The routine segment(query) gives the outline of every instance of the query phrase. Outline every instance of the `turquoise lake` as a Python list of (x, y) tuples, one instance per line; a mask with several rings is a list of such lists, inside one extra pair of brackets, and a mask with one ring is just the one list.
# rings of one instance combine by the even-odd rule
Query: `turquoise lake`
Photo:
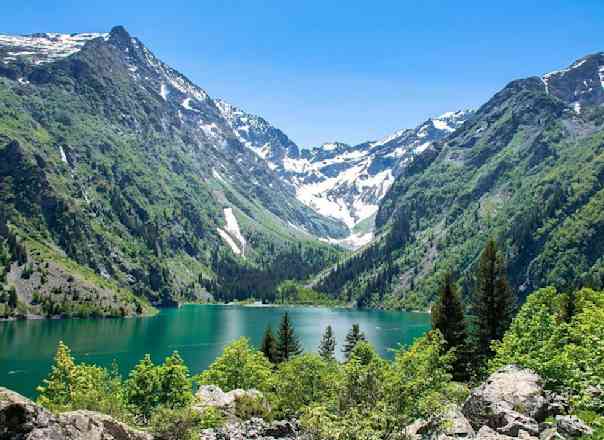
[(407, 345), (430, 328), (430, 315), (420, 313), (302, 307), (260, 307), (233, 305), (187, 305), (180, 308), (164, 309), (156, 316), (140, 318), (46, 320), (0, 322), (0, 385), (35, 398), (35, 388), (49, 372), (58, 341), (63, 340), (71, 349), (77, 361), (109, 366), (116, 359), (124, 376), (148, 352), (157, 363), (177, 349), (194, 374), (206, 368), (222, 351), (226, 344), (241, 336), (249, 337), (252, 343), (258, 346), (268, 323), (276, 330), (283, 313), (288, 311), (305, 351), (316, 351), (322, 334), (327, 324), (332, 326), (337, 338), (336, 350), (340, 358), (345, 336), (353, 323), (358, 323), (370, 342), (382, 356), (391, 359), (393, 355), (391, 350), (400, 344)]

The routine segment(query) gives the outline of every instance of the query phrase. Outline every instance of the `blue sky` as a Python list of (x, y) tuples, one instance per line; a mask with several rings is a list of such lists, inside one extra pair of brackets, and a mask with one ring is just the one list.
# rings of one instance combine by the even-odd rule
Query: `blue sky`
[(302, 147), (335, 140), (353, 143), (381, 137), (398, 128), (412, 127), (431, 116), (452, 110), (477, 107), (512, 79), (539, 74), (565, 66), (583, 55), (604, 50), (604, 0), (492, 1), (487, 0), (449, 1), (257, 1), (151, 0), (55, 1), (24, 0), (3, 4), (0, 33), (67, 32), (108, 31), (113, 25), (122, 24), (160, 57), (216, 97), (221, 97), (249, 111), (261, 115), (283, 130)]

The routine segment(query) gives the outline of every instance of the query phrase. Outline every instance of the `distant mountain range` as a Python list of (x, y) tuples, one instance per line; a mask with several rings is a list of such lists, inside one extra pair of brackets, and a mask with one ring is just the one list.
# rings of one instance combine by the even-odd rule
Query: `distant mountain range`
[[(604, 95), (604, 54), (585, 56), (566, 69), (511, 83), (476, 111), (456, 111), (430, 119), (413, 129), (401, 129), (382, 139), (353, 146), (334, 142), (303, 150), (271, 123), (212, 96), (156, 57), (144, 44), (118, 25), (108, 33), (0, 35), (0, 243), (0, 262), (4, 265), (3, 290), (15, 287), (20, 304), (19, 314), (132, 314), (145, 312), (145, 300), (161, 305), (212, 297), (222, 300), (251, 297), (271, 300), (280, 281), (314, 277), (313, 286), (327, 294), (363, 306), (423, 308), (429, 304), (442, 271), (454, 269), (463, 286), (471, 283), (470, 273), (486, 237), (496, 237), (505, 250), (513, 285), (523, 293), (547, 283), (565, 287), (602, 284), (604, 236), (602, 215)], [(340, 246), (359, 249), (344, 256)], [(22, 261), (24, 247), (29, 261)]]
[(340, 220), (350, 229), (350, 235), (342, 239), (322, 237), (328, 241), (355, 248), (368, 243), (373, 237), (373, 221), (380, 202), (396, 178), (413, 158), (427, 148), (434, 142), (447, 136), (461, 126), (474, 113), (470, 110), (446, 113), (439, 117), (430, 119), (414, 129), (401, 129), (377, 141), (369, 141), (353, 146), (338, 142), (327, 143), (311, 149), (301, 149), (281, 131), (259, 116), (253, 115), (223, 101), (217, 101), (222, 113), (241, 142), (263, 160), (286, 184), (290, 184), (295, 190), (296, 198), (324, 216)]

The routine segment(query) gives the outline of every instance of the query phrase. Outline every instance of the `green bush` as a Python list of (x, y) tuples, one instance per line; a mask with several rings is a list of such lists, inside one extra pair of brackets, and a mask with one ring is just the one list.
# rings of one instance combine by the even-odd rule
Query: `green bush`
[(270, 396), (274, 406), (273, 410), (278, 418), (297, 416), (306, 406), (315, 402), (320, 402), (333, 399), (336, 391), (335, 385), (338, 377), (338, 365), (334, 362), (327, 362), (317, 355), (308, 353), (297, 356), (286, 362), (281, 363), (273, 376)]
[(265, 397), (258, 396), (252, 396), (248, 394), (235, 397), (235, 415), (242, 420), (247, 420), (253, 418), (271, 419), (271, 413), (269, 404)]
[(149, 422), (149, 426), (157, 438), (163, 440), (191, 440), (198, 439), (200, 431), (204, 428), (204, 418), (202, 414), (190, 408), (181, 408), (177, 409), (165, 407), (159, 407), (153, 414)]
[(267, 390), (272, 371), (272, 367), (270, 363), (262, 353), (252, 348), (249, 343), (248, 339), (243, 337), (234, 341), (225, 348), (223, 354), (216, 359), (209, 367), (208, 369), (196, 377), (195, 380), (202, 385), (215, 385), (220, 387), (224, 391), (228, 391), (239, 388), (246, 389), (257, 389), (263, 391)]

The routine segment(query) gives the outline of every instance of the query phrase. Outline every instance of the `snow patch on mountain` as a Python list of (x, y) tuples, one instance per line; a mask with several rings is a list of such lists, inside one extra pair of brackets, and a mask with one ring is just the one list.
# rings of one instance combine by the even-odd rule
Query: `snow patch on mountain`
[(241, 232), (238, 222), (233, 212), (233, 208), (224, 208), (225, 228), (217, 228), (219, 234), (229, 246), (236, 255), (245, 256), (246, 241), (245, 238)]
[(19, 60), (30, 62), (34, 64), (42, 64), (52, 62), (69, 56), (80, 51), (86, 43), (97, 38), (108, 39), (109, 33), (83, 33), (71, 34), (49, 33), (39, 33), (28, 35), (10, 35), (0, 34), (0, 46), (3, 46), (3, 53), (0, 53), (0, 57), (5, 64)]

